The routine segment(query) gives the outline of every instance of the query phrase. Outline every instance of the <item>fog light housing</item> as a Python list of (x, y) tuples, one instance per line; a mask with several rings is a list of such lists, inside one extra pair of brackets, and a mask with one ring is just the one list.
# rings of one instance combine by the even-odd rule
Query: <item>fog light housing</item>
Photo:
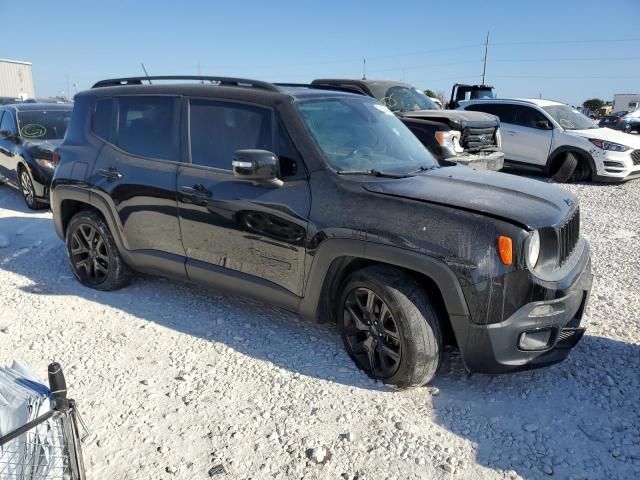
[(534, 331), (524, 332), (520, 335), (518, 346), (521, 350), (530, 351), (539, 351), (548, 349), (551, 345), (553, 333), (553, 328), (543, 329)]
[(539, 317), (546, 317), (564, 313), (564, 309), (561, 304), (543, 304), (535, 307), (529, 312), (528, 317), (532, 318)]

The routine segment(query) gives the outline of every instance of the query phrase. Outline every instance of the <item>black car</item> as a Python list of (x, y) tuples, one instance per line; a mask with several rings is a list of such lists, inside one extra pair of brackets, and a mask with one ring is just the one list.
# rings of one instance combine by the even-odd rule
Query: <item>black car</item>
[(456, 165), (442, 167), (397, 117), (371, 97), (323, 89), (282, 87), (259, 81), (211, 77), (183, 77), (200, 83), (161, 84), (162, 77), (150, 77), (154, 85), (142, 85), (142, 78), (107, 80), (78, 95), (67, 137), (59, 149), (60, 160), (54, 176), (51, 197), (56, 232), (65, 241), (72, 271), (83, 285), (107, 291), (126, 286), (132, 270), (162, 274), (244, 295), (299, 313), (303, 318), (319, 322), (337, 322), (348, 354), (368, 375), (399, 387), (425, 384), (437, 373), (445, 344), (457, 345), (470, 372), (505, 372), (551, 364), (564, 359), (583, 334), (581, 321), (592, 281), (589, 243), (579, 236), (580, 214), (575, 195), (541, 182), (495, 172), (483, 172)]
[(32, 209), (41, 208), (49, 203), (49, 188), (55, 167), (53, 156), (54, 150), (62, 141), (71, 117), (72, 105), (25, 103), (16, 105), (7, 105), (0, 108), (0, 180), (19, 188), (28, 207)]
[(360, 93), (378, 99), (400, 118), (438, 160), (452, 161), (479, 169), (498, 171), (502, 169), (504, 161), (504, 155), (501, 149), (500, 121), (496, 116), (484, 113), (441, 109), (423, 92), (409, 84), (396, 81), (364, 79), (315, 79), (310, 84), (318, 88), (333, 88)]

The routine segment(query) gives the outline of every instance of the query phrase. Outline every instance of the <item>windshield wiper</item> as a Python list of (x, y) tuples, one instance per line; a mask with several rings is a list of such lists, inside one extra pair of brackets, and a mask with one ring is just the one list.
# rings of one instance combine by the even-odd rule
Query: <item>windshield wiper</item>
[(437, 167), (434, 165), (432, 166), (421, 166), (417, 169), (414, 171), (410, 172), (410, 174), (415, 174), (430, 170), (431, 170)]
[(372, 169), (370, 170), (338, 170), (336, 173), (340, 175), (363, 175), (379, 177), (390, 178), (405, 178), (412, 175), (410, 174), (404, 174), (389, 172), (385, 172)]

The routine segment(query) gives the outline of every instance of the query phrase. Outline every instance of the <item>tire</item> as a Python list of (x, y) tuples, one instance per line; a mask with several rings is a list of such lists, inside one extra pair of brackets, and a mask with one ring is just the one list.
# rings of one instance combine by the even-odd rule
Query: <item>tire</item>
[(23, 199), (28, 208), (32, 210), (38, 210), (44, 208), (46, 204), (37, 199), (32, 179), (27, 169), (23, 167), (19, 167), (18, 172), (18, 185)]
[(343, 284), (337, 308), (338, 327), (347, 352), (357, 366), (371, 377), (400, 389), (425, 385), (434, 377), (441, 364), (443, 347), (440, 325), (434, 309), (425, 292), (414, 278), (399, 269), (378, 265), (359, 270), (351, 274)]
[(66, 233), (66, 240), (67, 252), (72, 272), (80, 283), (91, 288), (104, 291), (110, 291), (122, 288), (130, 282), (131, 270), (122, 258), (107, 224), (97, 212), (91, 211), (80, 211), (69, 222)]
[(633, 130), (630, 124), (626, 124), (623, 130), (626, 133), (632, 133), (632, 129)]
[(560, 183), (564, 183), (569, 181), (573, 174), (578, 164), (578, 158), (572, 153), (568, 151), (565, 156), (556, 172), (552, 176), (553, 180)]
[(583, 182), (591, 179), (592, 175), (592, 171), (590, 166), (587, 160), (583, 158), (580, 158), (574, 171), (570, 179), (571, 182)]

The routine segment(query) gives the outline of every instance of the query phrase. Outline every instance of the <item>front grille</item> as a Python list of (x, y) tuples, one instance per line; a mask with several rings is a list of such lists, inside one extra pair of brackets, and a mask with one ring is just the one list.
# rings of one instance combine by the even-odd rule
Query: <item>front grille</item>
[(574, 347), (579, 341), (585, 333), (585, 328), (564, 328), (559, 332), (555, 347), (555, 348), (566, 349), (570, 349)]
[(640, 165), (640, 150), (635, 150), (631, 153), (631, 157), (634, 165)]
[(483, 128), (465, 127), (460, 140), (461, 145), (467, 150), (474, 151), (482, 150), (497, 147), (496, 138), (496, 127)]
[(559, 260), (559, 265), (562, 266), (573, 251), (578, 241), (580, 233), (580, 215), (579, 208), (576, 208), (572, 215), (563, 225), (559, 227), (558, 232)]

